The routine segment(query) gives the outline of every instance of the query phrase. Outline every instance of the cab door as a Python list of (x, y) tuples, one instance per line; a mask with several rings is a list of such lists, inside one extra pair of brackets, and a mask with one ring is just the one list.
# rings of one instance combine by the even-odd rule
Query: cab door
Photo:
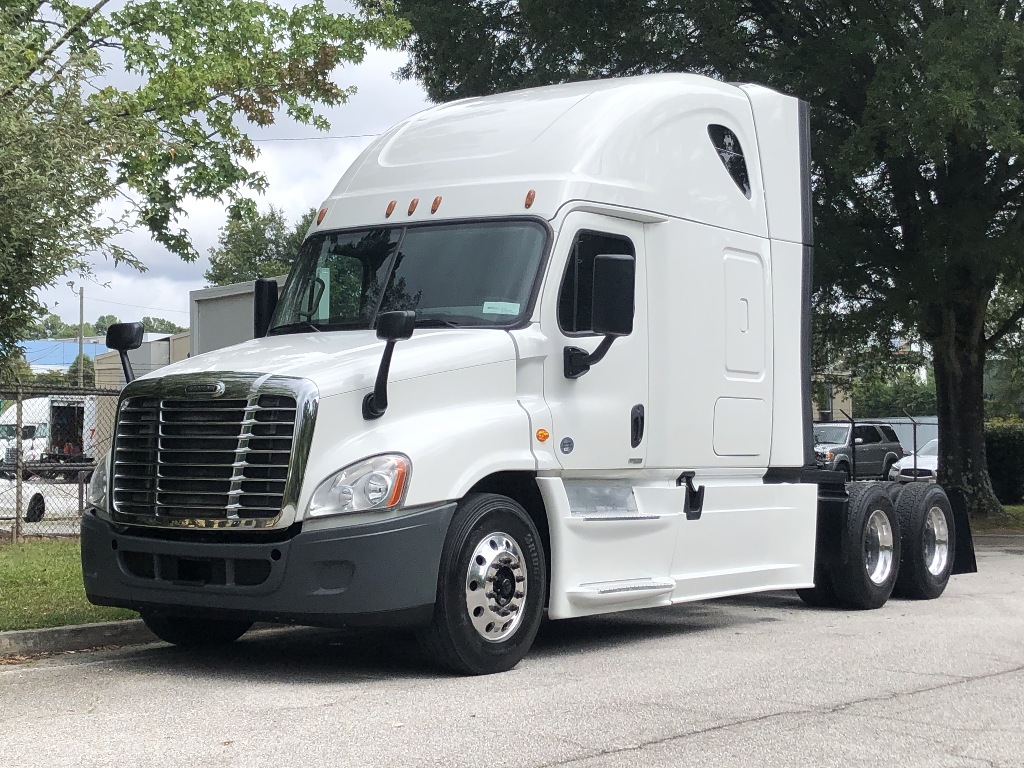
[[(546, 290), (542, 306), (542, 326), (548, 345), (544, 374), (544, 395), (552, 415), (552, 438), (556, 456), (567, 475), (579, 471), (605, 470), (622, 472), (642, 468), (645, 460), (648, 387), (647, 309), (643, 227), (640, 223), (575, 211), (564, 219), (548, 273), (558, 284), (556, 290)], [(615, 339), (604, 358), (575, 379), (565, 377), (565, 350), (574, 349), (592, 353), (603, 340), (592, 329), (593, 258), (605, 254), (635, 257), (634, 317), (632, 334)]]
[[(554, 250), (541, 310), (541, 326), (545, 339), (544, 396), (550, 412), (552, 449), (561, 469), (559, 476), (543, 477), (538, 480), (547, 507), (552, 545), (549, 616), (559, 618), (669, 604), (674, 586), (670, 573), (679, 516), (651, 512), (657, 492), (671, 489), (644, 487), (641, 475), (647, 456), (648, 394), (648, 324), (644, 225), (638, 222), (574, 211), (565, 218)], [(634, 309), (632, 333), (615, 339), (604, 357), (579, 377), (566, 377), (566, 348), (594, 352), (603, 339), (592, 331), (593, 260), (600, 255), (628, 256), (634, 258)]]

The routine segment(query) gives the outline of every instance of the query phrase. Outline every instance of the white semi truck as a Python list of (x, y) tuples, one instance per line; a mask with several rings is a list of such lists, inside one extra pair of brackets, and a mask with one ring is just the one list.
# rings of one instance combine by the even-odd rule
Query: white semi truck
[[(881, 483), (846, 485), (839, 474), (814, 470), (810, 417), (809, 314), (812, 256), (807, 107), (801, 101), (755, 85), (731, 85), (691, 75), (656, 75), (549, 87), (444, 104), (408, 119), (379, 138), (354, 162), (324, 203), (279, 298), (271, 282), (259, 285), (253, 341), (191, 358), (129, 383), (121, 396), (113, 455), (93, 479), (81, 536), (85, 587), (93, 603), (135, 608), (158, 637), (184, 645), (233, 641), (256, 620), (332, 626), (382, 624), (416, 627), (429, 654), (451, 670), (480, 674), (510, 669), (527, 653), (543, 615), (553, 620), (768, 590), (797, 589), (810, 604), (881, 607), (895, 587), (911, 598), (937, 597), (952, 573), (974, 567), (968, 527), (936, 485), (902, 491)], [(126, 350), (139, 329), (114, 327), (107, 345)]]

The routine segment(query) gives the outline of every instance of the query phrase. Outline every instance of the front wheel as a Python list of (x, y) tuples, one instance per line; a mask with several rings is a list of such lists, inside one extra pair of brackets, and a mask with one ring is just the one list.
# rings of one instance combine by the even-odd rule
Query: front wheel
[(536, 527), (523, 507), (510, 498), (495, 494), (473, 494), (465, 498), (458, 506), (442, 551), (435, 608), (431, 623), (420, 632), (420, 641), (429, 656), (441, 666), (460, 673), (475, 675), (490, 674), (511, 669), (525, 656), (534, 641), (540, 624), (547, 587), (547, 572), (543, 547)]
[(210, 619), (147, 613), (143, 613), (141, 617), (148, 629), (161, 640), (181, 647), (205, 647), (228, 644), (238, 639), (252, 626), (252, 622)]

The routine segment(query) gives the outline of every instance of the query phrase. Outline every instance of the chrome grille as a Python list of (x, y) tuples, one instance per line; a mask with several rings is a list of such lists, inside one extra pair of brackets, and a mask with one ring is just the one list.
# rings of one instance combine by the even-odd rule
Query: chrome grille
[(283, 505), (296, 421), (296, 397), (279, 394), (254, 394), (246, 398), (194, 398), (172, 399), (150, 396), (129, 396), (122, 401), (115, 440), (112, 498), (115, 510), (123, 517), (142, 516), (150, 518), (202, 520), (256, 520), (277, 518)]

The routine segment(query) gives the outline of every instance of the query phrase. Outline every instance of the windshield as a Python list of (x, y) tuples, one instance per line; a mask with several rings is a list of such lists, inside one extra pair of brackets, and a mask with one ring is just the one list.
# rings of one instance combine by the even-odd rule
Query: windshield
[(938, 439), (933, 439), (920, 448), (917, 454), (919, 456), (938, 456)]
[(274, 314), (270, 333), (339, 329), (370, 329), (379, 313), (397, 310), (414, 310), (420, 327), (509, 327), (519, 322), (527, 309), (544, 253), (546, 230), (539, 223), (528, 221), (466, 223), (387, 229), (380, 228), (316, 234), (305, 240)]
[(815, 444), (834, 444), (843, 445), (848, 443), (849, 425), (837, 424), (819, 424), (814, 426), (813, 431)]

